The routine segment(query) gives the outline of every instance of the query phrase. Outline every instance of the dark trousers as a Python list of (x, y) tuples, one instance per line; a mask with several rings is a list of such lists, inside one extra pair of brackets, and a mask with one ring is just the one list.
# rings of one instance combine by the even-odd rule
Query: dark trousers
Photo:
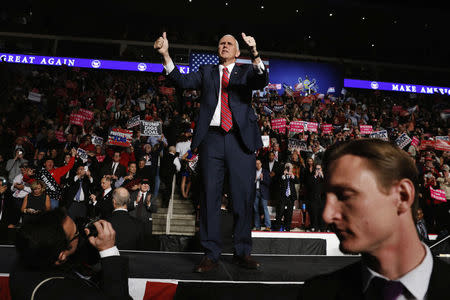
[(254, 177), (256, 170), (256, 159), (254, 153), (246, 150), (237, 132), (224, 133), (210, 129), (199, 148), (199, 161), (202, 174), (202, 180), (204, 192), (200, 205), (200, 234), (201, 244), (204, 248), (206, 256), (213, 260), (219, 259), (222, 247), (221, 242), (220, 210), (223, 190), (224, 177), (227, 169), (229, 176), (229, 181), (233, 212), (235, 217), (234, 238), (234, 248), (235, 254), (241, 256), (250, 254), (252, 246), (251, 233), (253, 206), (255, 195)]
[[(287, 196), (282, 196), (279, 203), (277, 207), (276, 219), (278, 226), (283, 226), (286, 231), (290, 231), (291, 227), (293, 210), (293, 205), (295, 200), (293, 196), (285, 197)], [(284, 216), (284, 220), (282, 221), (283, 216)]]

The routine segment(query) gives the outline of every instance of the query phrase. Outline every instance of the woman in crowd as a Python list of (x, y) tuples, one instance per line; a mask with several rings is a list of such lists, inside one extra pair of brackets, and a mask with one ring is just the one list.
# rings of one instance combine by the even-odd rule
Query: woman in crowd
[(36, 180), (31, 184), (31, 188), (32, 192), (25, 197), (22, 206), (21, 210), (23, 214), (22, 222), (25, 223), (29, 222), (35, 218), (36, 216), (44, 211), (48, 211), (51, 209), (49, 196), (45, 192), (45, 185), (41, 180)]

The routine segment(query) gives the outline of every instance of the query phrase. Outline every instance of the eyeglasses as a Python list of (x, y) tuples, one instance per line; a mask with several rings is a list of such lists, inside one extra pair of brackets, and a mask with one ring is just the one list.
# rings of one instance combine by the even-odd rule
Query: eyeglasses
[(79, 230), (78, 232), (78, 228), (74, 236), (71, 240), (68, 241), (68, 245), (69, 244), (79, 237), (80, 235)]

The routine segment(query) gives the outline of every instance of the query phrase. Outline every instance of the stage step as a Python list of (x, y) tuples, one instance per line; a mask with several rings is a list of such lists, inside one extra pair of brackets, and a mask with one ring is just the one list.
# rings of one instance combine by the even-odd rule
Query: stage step
[[(195, 211), (192, 204), (191, 200), (182, 199), (180, 195), (174, 193), (173, 208), (173, 214), (172, 214), (170, 230), (169, 235), (176, 235), (195, 236), (195, 228), (196, 218)], [(160, 234), (165, 235), (166, 233), (166, 225), (168, 208), (161, 208), (161, 200), (157, 199), (159, 202), (157, 213), (152, 214), (153, 222), (153, 228), (152, 232), (156, 235)]]

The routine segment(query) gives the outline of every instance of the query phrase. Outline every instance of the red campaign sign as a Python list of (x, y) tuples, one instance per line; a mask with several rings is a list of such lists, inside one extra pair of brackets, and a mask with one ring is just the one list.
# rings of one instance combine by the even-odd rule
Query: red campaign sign
[(162, 94), (165, 95), (169, 96), (170, 95), (174, 95), (175, 93), (175, 88), (171, 87), (167, 87), (161, 86), (159, 89)]
[(64, 136), (64, 132), (62, 131), (55, 131), (55, 135), (56, 139), (60, 142), (65, 142), (66, 140)]
[(321, 127), (322, 133), (327, 134), (331, 134), (332, 132), (332, 124), (321, 124)]
[(312, 103), (312, 99), (308, 97), (304, 97), (306, 98), (303, 98), (302, 103)]
[(304, 122), (302, 121), (292, 121), (291, 123), (290, 121), (290, 126), (289, 131), (291, 132), (300, 133), (304, 131)]
[(94, 113), (92, 111), (85, 109), (84, 110), (83, 108), (79, 110), (79, 114), (80, 114), (86, 119), (84, 120), (89, 120), (89, 121), (93, 119), (94, 117)]
[(79, 114), (72, 113), (70, 116), (70, 124), (78, 125), (79, 126), (83, 126), (84, 121), (85, 119), (83, 115)]
[(445, 191), (440, 189), (433, 189), (430, 185), (430, 192), (431, 198), (435, 199), (435, 200), (443, 202), (447, 202), (446, 195), (445, 196)]
[(435, 142), (432, 140), (422, 140), (419, 148), (420, 150), (424, 150), (432, 148), (434, 148), (434, 146)]
[(268, 84), (268, 89), (277, 90), (281, 89), (281, 84)]
[(298, 98), (301, 97), (301, 92), (300, 91), (296, 91), (292, 93), (292, 95), (294, 98)]
[(307, 131), (314, 132), (316, 132), (317, 134), (318, 130), (318, 123), (312, 122), (306, 122), (307, 124)]
[(271, 123), (272, 129), (282, 129), (286, 127), (286, 119), (282, 118), (278, 119), (275, 119), (271, 120)]
[(116, 129), (112, 129), (109, 135), (108, 139), (108, 143), (111, 145), (115, 145), (120, 146), (127, 147), (131, 146), (132, 135), (133, 131), (124, 129), (114, 128)]
[(372, 125), (360, 125), (360, 134), (366, 134), (364, 135), (371, 134), (373, 131)]
[(415, 136), (412, 138), (411, 145), (412, 145), (416, 147), (419, 146), (420, 142), (420, 140), (416, 137)]
[(441, 140), (436, 140), (434, 146), (434, 147), (436, 150), (445, 151), (450, 151), (450, 143), (449, 141)]
[(392, 112), (397, 113), (399, 113), (403, 111), (403, 107), (399, 105), (394, 105), (392, 108)]

